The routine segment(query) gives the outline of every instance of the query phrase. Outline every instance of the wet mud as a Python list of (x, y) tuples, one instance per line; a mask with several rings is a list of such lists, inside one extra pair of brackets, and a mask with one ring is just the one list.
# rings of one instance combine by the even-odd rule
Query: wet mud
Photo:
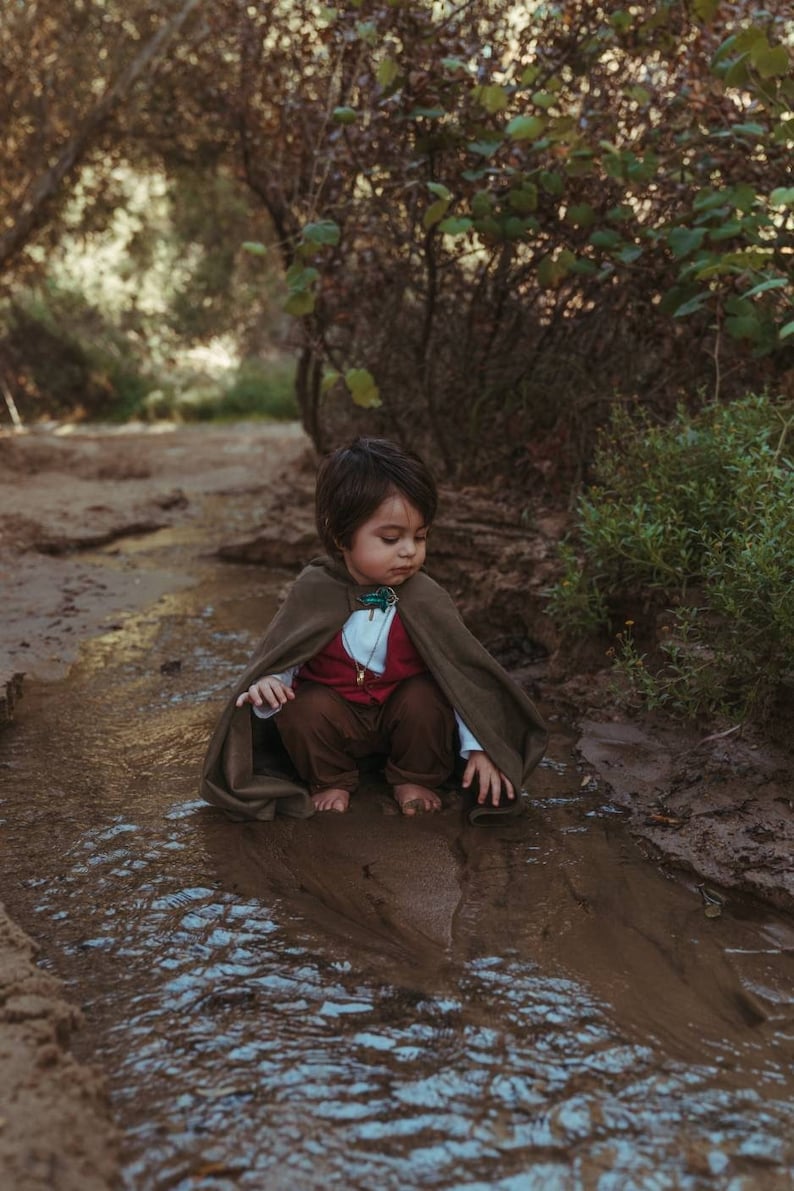
[(626, 833), (623, 810), (576, 759), (574, 734), (557, 720), (552, 749), (533, 778), (521, 819), (490, 829), (470, 827), (454, 795), (439, 815), (403, 820), (377, 782), (360, 792), (349, 815), (234, 825), (195, 799), (197, 772), (206, 738), (224, 697), (272, 613), (288, 573), (195, 560), (195, 544), (166, 529), (142, 542), (115, 543), (114, 566), (138, 551), (162, 551), (175, 567), (189, 554), (193, 586), (163, 595), (86, 645), (68, 676), (29, 688), (4, 752), (7, 907), (41, 945), (43, 969), (60, 977), (85, 1018), (75, 1052), (105, 1069), (115, 1117), (123, 1131), (122, 1182), (127, 1188), (385, 1188), (501, 1189), (656, 1188), (790, 1188), (794, 1177), (794, 925), (789, 917), (740, 897), (704, 902), (696, 881), (649, 860)]

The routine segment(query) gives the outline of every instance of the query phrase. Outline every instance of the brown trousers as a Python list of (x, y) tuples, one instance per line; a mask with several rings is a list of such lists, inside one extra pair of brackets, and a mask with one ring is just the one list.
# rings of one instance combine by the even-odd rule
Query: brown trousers
[(304, 681), (297, 687), (295, 699), (286, 703), (274, 719), (283, 743), (298, 773), (313, 793), (330, 788), (354, 791), (359, 782), (358, 759), (374, 754), (386, 754), (385, 777), (390, 784), (415, 783), (432, 789), (438, 786), (451, 775), (454, 765), (455, 720), (453, 710), (432, 678), (425, 674), (405, 679), (384, 703), (368, 705), (351, 703), (328, 686)]

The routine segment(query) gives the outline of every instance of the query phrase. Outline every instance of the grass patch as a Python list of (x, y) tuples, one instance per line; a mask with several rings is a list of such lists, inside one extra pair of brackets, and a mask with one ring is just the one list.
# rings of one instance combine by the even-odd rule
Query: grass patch
[[(689, 717), (718, 712), (760, 717), (769, 705), (781, 681), (794, 672), (794, 575), (794, 403), (753, 395), (725, 406), (709, 406), (693, 415), (680, 408), (674, 422), (662, 428), (620, 413), (596, 449), (593, 484), (580, 501), (575, 532), (562, 547), (564, 575), (551, 592), (550, 611), (569, 637), (605, 630), (616, 635), (611, 652), (631, 695), (651, 707), (660, 707)], [(651, 642), (650, 653), (642, 653), (639, 642)]]

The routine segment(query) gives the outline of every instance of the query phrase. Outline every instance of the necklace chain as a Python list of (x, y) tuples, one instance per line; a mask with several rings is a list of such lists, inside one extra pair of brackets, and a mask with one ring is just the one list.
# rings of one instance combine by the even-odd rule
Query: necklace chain
[[(369, 668), (381, 639), (388, 618), (385, 608), (382, 614), (382, 621), (373, 646), (370, 652), (366, 662), (363, 666), (356, 659), (346, 637), (343, 628), (341, 634), (343, 644), (353, 663), (356, 673), (356, 684), (358, 688), (363, 688), (365, 682), (367, 669)], [(372, 608), (370, 619), (374, 611)]]

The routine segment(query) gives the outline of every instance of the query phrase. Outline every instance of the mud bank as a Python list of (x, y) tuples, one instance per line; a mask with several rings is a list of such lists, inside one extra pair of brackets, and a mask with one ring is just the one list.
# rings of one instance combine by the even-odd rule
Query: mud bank
[(38, 1191), (42, 1188), (55, 1188), (59, 1191), (100, 1191), (113, 1181), (117, 1168), (117, 1132), (111, 1120), (104, 1078), (94, 1069), (76, 1062), (69, 1050), (72, 1033), (81, 1026), (81, 1013), (63, 999), (60, 982), (35, 966), (36, 949), (28, 937), (11, 923), (0, 903), (0, 1127), (0, 1185), (14, 1191)]

